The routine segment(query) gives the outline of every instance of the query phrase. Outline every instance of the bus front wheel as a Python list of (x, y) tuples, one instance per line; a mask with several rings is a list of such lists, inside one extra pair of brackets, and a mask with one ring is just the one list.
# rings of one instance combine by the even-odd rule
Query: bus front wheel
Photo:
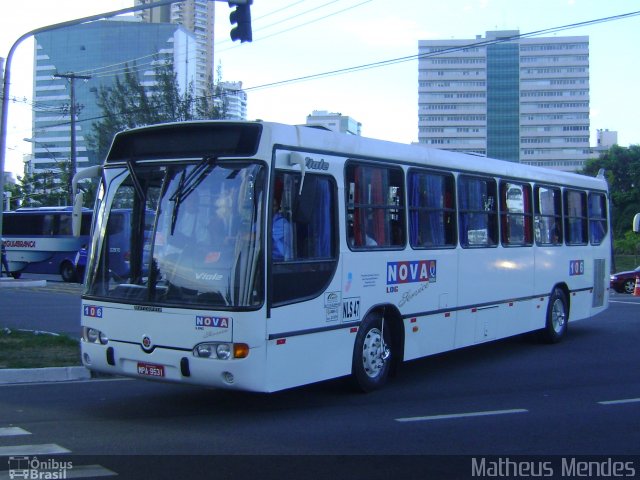
[(392, 358), (391, 343), (391, 330), (380, 313), (372, 313), (363, 320), (358, 330), (355, 342), (352, 364), (352, 376), (356, 387), (363, 392), (369, 392), (380, 388), (385, 384), (389, 374)]
[(566, 297), (563, 291), (559, 288), (555, 288), (550, 297), (547, 312), (546, 324), (544, 330), (542, 331), (544, 340), (549, 343), (557, 343), (561, 341), (566, 334), (568, 323), (568, 306)]

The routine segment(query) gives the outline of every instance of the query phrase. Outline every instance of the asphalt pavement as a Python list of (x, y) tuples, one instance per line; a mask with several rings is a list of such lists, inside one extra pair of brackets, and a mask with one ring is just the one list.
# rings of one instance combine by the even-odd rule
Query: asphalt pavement
[[(19, 279), (0, 278), (0, 328), (18, 329), (63, 334), (76, 338), (80, 333), (80, 312), (82, 285), (75, 283), (64, 283), (59, 275), (25, 274)], [(31, 383), (81, 380), (91, 379), (91, 372), (82, 366), (28, 369), (0, 369), (0, 384)], [(609, 301), (623, 303), (627, 302), (640, 303), (640, 297), (612, 292)]]

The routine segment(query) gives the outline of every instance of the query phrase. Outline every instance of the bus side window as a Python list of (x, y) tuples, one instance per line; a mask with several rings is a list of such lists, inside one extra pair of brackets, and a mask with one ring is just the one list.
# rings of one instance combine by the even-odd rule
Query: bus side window
[(409, 231), (410, 243), (413, 248), (432, 248), (453, 247), (456, 243), (455, 207), (454, 202), (455, 194), (454, 179), (452, 175), (411, 170), (408, 177), (409, 207)]
[(588, 228), (587, 209), (587, 197), (585, 192), (570, 190), (565, 190), (565, 207), (564, 211), (565, 215), (565, 223), (566, 241), (567, 245), (582, 245), (587, 243), (587, 232)]
[(59, 229), (58, 234), (61, 235), (69, 235), (69, 236), (73, 234), (72, 229), (72, 214), (61, 214), (59, 218)]
[(366, 249), (402, 247), (405, 243), (404, 198), (403, 171), (399, 168), (383, 167), (351, 163), (347, 166), (346, 177), (347, 205), (347, 234), (349, 246), (354, 249)]
[[(331, 177), (306, 173), (304, 181), (304, 199), (299, 198), (300, 186), (300, 173), (276, 172), (272, 199), (271, 244), (271, 257), (273, 264), (273, 304), (278, 306), (318, 294), (334, 274), (337, 257), (336, 204), (336, 187)], [(301, 200), (311, 205), (301, 205)]]
[(41, 235), (50, 236), (54, 235), (56, 230), (55, 223), (55, 216), (52, 214), (45, 214), (43, 218)]
[(606, 198), (604, 194), (594, 193), (589, 193), (589, 228), (591, 245), (599, 245), (606, 236), (608, 227), (607, 219)]
[(532, 228), (531, 199), (531, 189), (530, 185), (502, 181), (500, 187), (500, 197), (502, 240), (503, 245), (508, 246), (531, 246), (533, 241)]
[(559, 188), (550, 187), (535, 185), (535, 240), (538, 245), (559, 245), (563, 244), (562, 212), (561, 193)]
[(495, 179), (466, 176), (460, 176), (458, 183), (460, 237), (461, 247), (492, 247), (497, 245), (498, 237), (496, 190)]

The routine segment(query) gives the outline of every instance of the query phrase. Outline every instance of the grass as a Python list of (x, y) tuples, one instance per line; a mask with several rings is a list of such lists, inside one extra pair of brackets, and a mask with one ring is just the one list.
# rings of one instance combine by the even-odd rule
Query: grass
[(58, 335), (34, 331), (13, 330), (6, 328), (0, 331), (0, 368), (36, 368), (81, 365), (79, 341), (64, 335)]
[(640, 263), (640, 258), (636, 255), (615, 255), (615, 260), (616, 272), (634, 270)]

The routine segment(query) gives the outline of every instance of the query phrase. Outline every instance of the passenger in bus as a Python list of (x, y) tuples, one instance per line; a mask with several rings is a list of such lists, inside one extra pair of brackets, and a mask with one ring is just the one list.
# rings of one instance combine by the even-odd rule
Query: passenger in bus
[(282, 211), (281, 206), (283, 188), (282, 181), (276, 183), (275, 193), (272, 206), (273, 210), (272, 225), (272, 259), (275, 261), (285, 261), (292, 259), (292, 232), (290, 223)]

